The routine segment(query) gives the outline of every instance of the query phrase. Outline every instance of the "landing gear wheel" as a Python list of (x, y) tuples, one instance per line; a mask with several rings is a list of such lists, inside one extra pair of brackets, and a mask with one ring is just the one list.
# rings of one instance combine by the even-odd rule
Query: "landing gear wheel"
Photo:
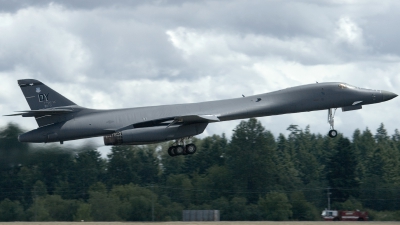
[(334, 119), (335, 113), (337, 108), (333, 109), (328, 109), (328, 122), (330, 125), (330, 129), (329, 134), (328, 132), (329, 137), (334, 138), (336, 137), (338, 133), (337, 132), (334, 128)]
[(194, 154), (195, 153), (197, 149), (195, 145), (193, 144), (189, 144), (187, 145), (186, 146), (186, 150), (187, 154)]
[(328, 134), (329, 136), (329, 137), (333, 138), (337, 137), (337, 133), (338, 134), (336, 130), (330, 130)]
[(172, 157), (176, 156), (175, 153), (175, 146), (172, 146), (168, 148), (168, 154)]
[(183, 154), (185, 150), (183, 146), (181, 145), (179, 145), (175, 147), (174, 151), (175, 155), (182, 155)]

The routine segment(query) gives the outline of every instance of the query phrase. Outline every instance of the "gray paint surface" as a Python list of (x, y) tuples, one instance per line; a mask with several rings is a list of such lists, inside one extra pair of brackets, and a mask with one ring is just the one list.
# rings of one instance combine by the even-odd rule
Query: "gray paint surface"
[(140, 144), (161, 142), (201, 134), (209, 123), (240, 119), (329, 109), (336, 108), (341, 108), (345, 111), (361, 109), (363, 105), (379, 103), (396, 97), (397, 95), (388, 91), (365, 89), (339, 82), (320, 83), (304, 85), (252, 96), (214, 101), (195, 103), (154, 106), (122, 109), (102, 110), (90, 109), (79, 106), (37, 80), (31, 79), (18, 80), (18, 82), (31, 109), (32, 110), (24, 111), (12, 115), (21, 115), (25, 117), (35, 117), (40, 128), (28, 132), (19, 136), (19, 142), (56, 142), (108, 135), (116, 133), (125, 137), (124, 144)]

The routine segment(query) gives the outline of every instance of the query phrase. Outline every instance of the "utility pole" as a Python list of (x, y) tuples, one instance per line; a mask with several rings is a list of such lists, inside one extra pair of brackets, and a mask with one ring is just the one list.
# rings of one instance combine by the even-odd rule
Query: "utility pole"
[(330, 210), (330, 195), (331, 195), (330, 191), (330, 187), (328, 187), (327, 190), (328, 204), (328, 210)]

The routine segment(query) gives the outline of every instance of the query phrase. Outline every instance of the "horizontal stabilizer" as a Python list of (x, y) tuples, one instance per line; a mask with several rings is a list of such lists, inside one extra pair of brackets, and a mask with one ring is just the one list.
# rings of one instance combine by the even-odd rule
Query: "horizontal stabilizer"
[(3, 116), (19, 116), (21, 115), (23, 117), (34, 117), (50, 115), (56, 115), (68, 113), (73, 112), (73, 110), (69, 109), (45, 109), (43, 110), (32, 110), (16, 111), (19, 112), (15, 114), (5, 115)]

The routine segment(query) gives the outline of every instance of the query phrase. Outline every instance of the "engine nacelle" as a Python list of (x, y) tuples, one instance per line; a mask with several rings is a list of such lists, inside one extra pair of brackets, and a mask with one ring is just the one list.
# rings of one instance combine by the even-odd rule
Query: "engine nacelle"
[(196, 124), (185, 125), (177, 126), (173, 126), (166, 128), (165, 126), (159, 127), (154, 127), (138, 128), (126, 130), (119, 132), (114, 133), (110, 135), (104, 136), (104, 145), (135, 145), (155, 143), (166, 141), (173, 140), (196, 135), (200, 134), (204, 131), (208, 124), (209, 123), (198, 123)]

